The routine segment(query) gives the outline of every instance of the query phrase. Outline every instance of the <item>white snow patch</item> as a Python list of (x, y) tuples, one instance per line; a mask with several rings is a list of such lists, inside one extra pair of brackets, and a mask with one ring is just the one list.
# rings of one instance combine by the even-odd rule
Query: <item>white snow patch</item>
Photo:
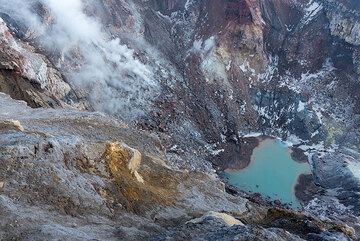
[(358, 179), (360, 182), (360, 162), (353, 161), (349, 161), (347, 165), (348, 169), (350, 170), (354, 177)]
[(224, 143), (226, 142), (226, 136), (222, 134), (220, 136), (223, 144)]
[(304, 16), (302, 20), (301, 21), (302, 25), (304, 26), (311, 22), (316, 16), (323, 8), (323, 6), (322, 4), (317, 2), (313, 0), (310, 0), (305, 9), (304, 10)]
[(313, 107), (313, 109), (318, 119), (320, 124), (324, 123), (323, 122), (323, 116), (322, 112), (326, 111), (323, 109), (325, 108), (320, 107), (318, 104), (314, 104)]
[(204, 55), (208, 53), (215, 47), (216, 43), (216, 41), (215, 36), (212, 36), (210, 37), (204, 41), (203, 40), (202, 38), (194, 40), (192, 48), (191, 47), (190, 52), (196, 52), (202, 54), (200, 55)]
[(216, 37), (212, 36), (211, 37), (206, 40), (205, 40), (204, 44), (203, 51), (206, 53), (212, 50), (216, 43), (215, 38)]
[(201, 51), (203, 42), (202, 39), (197, 39), (195, 40), (194, 40), (192, 49), (191, 50), (195, 52), (199, 52)]
[(299, 101), (298, 108), (297, 107), (297, 112), (301, 112), (301, 111), (305, 110), (305, 103), (301, 101)]
[(293, 134), (289, 135), (288, 136), (286, 142), (292, 143), (291, 144), (291, 146), (296, 145), (303, 143), (307, 143), (306, 142), (297, 136)]
[(190, 11), (189, 10), (191, 6), (194, 2), (194, 0), (187, 0), (184, 6), (186, 11)]
[(212, 156), (216, 156), (225, 151), (224, 149), (219, 149), (217, 150), (212, 150), (211, 153)]
[(250, 73), (254, 76), (256, 72), (253, 68), (252, 69), (248, 61), (244, 61), (241, 65), (239, 65), (240, 70), (244, 73), (248, 72), (252, 72)]
[(257, 132), (251, 132), (249, 133), (244, 135), (240, 135), (240, 132), (239, 134), (242, 138), (257, 137), (259, 137), (263, 135), (263, 133)]
[(279, 56), (269, 56), (268, 59), (269, 64), (268, 62), (267, 68), (263, 74), (258, 75), (259, 80), (264, 83), (271, 81), (278, 71)]
[(247, 70), (245, 65), (243, 62), (243, 64), (239, 66), (240, 70), (243, 72), (247, 72)]
[(226, 70), (229, 71), (231, 67), (232, 60), (231, 59), (226, 67)]
[(311, 138), (313, 138), (315, 136), (319, 134), (319, 130), (317, 130), (311, 134)]

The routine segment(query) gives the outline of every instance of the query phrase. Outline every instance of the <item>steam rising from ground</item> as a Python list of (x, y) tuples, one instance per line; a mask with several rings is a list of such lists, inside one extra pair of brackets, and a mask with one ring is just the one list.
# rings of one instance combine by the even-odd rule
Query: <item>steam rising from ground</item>
[[(0, 11), (8, 13), (12, 17), (26, 25), (31, 31), (27, 32), (28, 37), (36, 36), (35, 40), (49, 52), (59, 56), (56, 60), (56, 65), (65, 72), (68, 79), (75, 89), (83, 91), (83, 95), (88, 98), (96, 110), (104, 111), (113, 114), (117, 114), (129, 119), (133, 119), (143, 114), (159, 91), (159, 86), (154, 80), (151, 67), (141, 62), (135, 58), (133, 50), (122, 44), (119, 39), (110, 37), (99, 21), (84, 12), (84, 2), (80, 0), (12, 0), (10, 4), (8, 0), (0, 0)], [(39, 3), (45, 6), (47, 13), (40, 17), (34, 7)], [(92, 2), (87, 0), (87, 4)]]

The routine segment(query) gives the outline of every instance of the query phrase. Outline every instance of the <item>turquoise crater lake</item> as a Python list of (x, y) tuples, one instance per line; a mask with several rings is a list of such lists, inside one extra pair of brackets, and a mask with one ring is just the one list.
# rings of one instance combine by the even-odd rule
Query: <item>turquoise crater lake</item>
[(225, 176), (230, 184), (246, 192), (260, 193), (264, 197), (269, 197), (273, 200), (279, 200), (284, 204), (288, 204), (293, 208), (300, 208), (301, 206), (295, 195), (295, 185), (300, 174), (310, 173), (310, 167), (308, 163), (300, 163), (292, 159), (291, 155), (291, 151), (282, 141), (275, 139), (267, 139), (260, 142), (259, 146), (254, 149), (251, 158), (250, 164), (244, 169), (236, 171), (226, 170)]

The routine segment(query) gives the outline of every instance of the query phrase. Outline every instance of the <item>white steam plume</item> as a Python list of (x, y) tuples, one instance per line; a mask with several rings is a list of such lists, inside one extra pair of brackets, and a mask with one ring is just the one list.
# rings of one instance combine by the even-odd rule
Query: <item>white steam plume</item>
[[(84, 3), (80, 0), (22, 0), (13, 0), (10, 5), (7, 0), (0, 0), (0, 11), (5, 12), (26, 24), (40, 35), (39, 42), (48, 52), (57, 53), (61, 56), (58, 60), (58, 67), (63, 70), (70, 81), (77, 90), (81, 90), (90, 101), (96, 110), (104, 111), (113, 114), (122, 116), (128, 119), (133, 119), (143, 114), (149, 107), (159, 91), (159, 85), (154, 79), (151, 67), (142, 63), (134, 57), (134, 51), (126, 46), (121, 44), (119, 39), (111, 39), (99, 21), (84, 12)], [(47, 22), (41, 21), (32, 8), (36, 2), (42, 3), (50, 12)]]

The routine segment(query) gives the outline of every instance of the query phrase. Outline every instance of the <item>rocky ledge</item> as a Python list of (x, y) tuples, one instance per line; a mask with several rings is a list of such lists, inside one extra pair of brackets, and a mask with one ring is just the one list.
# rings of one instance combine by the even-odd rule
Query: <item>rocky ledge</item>
[(302, 238), (335, 236), (345, 239), (355, 237), (352, 229), (341, 223), (321, 221), (313, 217), (280, 209), (276, 210), (262, 206), (244, 198), (226, 193), (221, 181), (214, 176), (200, 172), (182, 171), (174, 170), (169, 166), (161, 141), (154, 135), (148, 132), (135, 130), (116, 120), (99, 113), (82, 112), (72, 109), (32, 109), (23, 102), (14, 100), (4, 94), (0, 94), (0, 146), (1, 150), (0, 161), (0, 240), (7, 240), (142, 240), (162, 240), (201, 239), (216, 240), (221, 237), (226, 240), (261, 237), (271, 240), (298, 240)]

